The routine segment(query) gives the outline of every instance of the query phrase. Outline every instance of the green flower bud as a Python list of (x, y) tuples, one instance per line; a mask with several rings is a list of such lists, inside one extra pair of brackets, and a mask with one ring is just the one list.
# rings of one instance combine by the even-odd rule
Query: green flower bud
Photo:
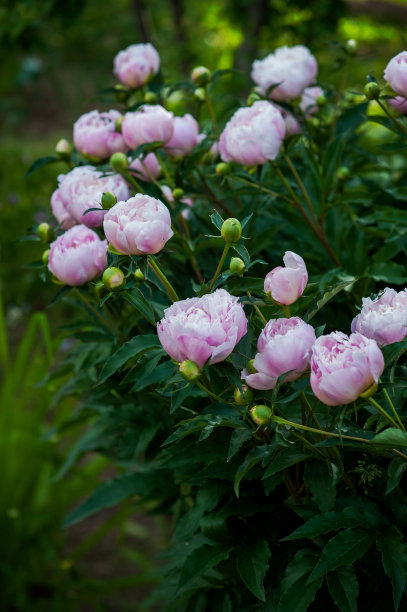
[(72, 144), (66, 139), (63, 138), (58, 141), (55, 148), (55, 151), (58, 156), (64, 159), (69, 158), (74, 148)]
[(351, 174), (349, 168), (343, 166), (339, 168), (336, 173), (338, 179), (342, 181), (346, 180), (350, 175)]
[(128, 168), (129, 164), (127, 156), (123, 153), (119, 152), (115, 152), (110, 158), (110, 164), (113, 169), (118, 173), (122, 172)]
[(203, 66), (199, 66), (194, 68), (191, 74), (191, 78), (194, 83), (201, 87), (209, 83), (211, 79), (211, 73), (208, 68)]
[(233, 218), (229, 218), (225, 220), (221, 228), (221, 235), (224, 240), (229, 243), (234, 243), (238, 242), (241, 236), (242, 232), (241, 224), (238, 219)]
[(109, 192), (104, 192), (102, 195), (101, 202), (102, 208), (108, 210), (114, 206), (117, 202), (117, 198), (113, 193)]
[(180, 200), (184, 195), (184, 190), (181, 188), (176, 188), (172, 191), (172, 195), (174, 199), (175, 200)]
[(243, 406), (247, 404), (252, 400), (253, 394), (250, 388), (246, 385), (242, 385), (242, 389), (243, 393), (240, 391), (238, 387), (235, 388), (234, 395), (234, 399), (237, 404), (241, 406)]
[(316, 102), (318, 106), (324, 106), (326, 103), (326, 97), (322, 94), (316, 98)]
[(134, 276), (137, 281), (144, 281), (145, 279), (145, 277), (143, 273), (140, 268), (137, 268), (134, 272)]
[(232, 257), (230, 263), (229, 269), (232, 274), (241, 275), (242, 275), (245, 270), (245, 265), (242, 259), (238, 257)]
[(47, 267), (49, 259), (50, 249), (48, 249), (44, 251), (42, 255), (42, 261), (45, 267), (46, 265)]
[(52, 228), (48, 223), (44, 222), (43, 222), (38, 225), (37, 229), (37, 233), (43, 243), (48, 243), (52, 242), (55, 236), (54, 237), (54, 232)]
[(231, 173), (231, 167), (229, 163), (221, 162), (217, 164), (215, 169), (216, 173), (220, 176), (225, 176)]
[(145, 103), (150, 104), (156, 104), (158, 101), (158, 96), (152, 91), (147, 91), (144, 96), (144, 99)]
[(358, 44), (356, 40), (354, 39), (350, 39), (346, 41), (345, 45), (345, 49), (349, 56), (355, 56), (358, 50)]
[(199, 368), (197, 364), (190, 360), (186, 360), (179, 364), (179, 371), (181, 375), (186, 381), (191, 382), (195, 380), (200, 376), (200, 372)]
[(269, 424), (271, 419), (272, 413), (271, 409), (265, 405), (258, 405), (251, 408), (250, 411), (252, 419), (257, 425), (261, 426)]
[(119, 268), (115, 267), (110, 267), (104, 270), (102, 280), (105, 287), (108, 291), (119, 291), (125, 287), (126, 281), (124, 274)]
[(106, 294), (106, 288), (103, 282), (104, 281), (98, 281), (93, 287), (93, 291), (96, 298), (96, 299), (100, 301)]
[(252, 106), (255, 102), (260, 100), (262, 99), (260, 95), (258, 93), (254, 92), (253, 92), (248, 96), (247, 101), (247, 106)]
[(248, 373), (250, 374), (254, 374), (258, 372), (257, 371), (253, 364), (254, 363), (254, 359), (250, 359), (248, 363), (246, 368)]
[(370, 82), (365, 85), (364, 89), (364, 93), (367, 99), (370, 100), (375, 100), (379, 98), (381, 90), (380, 86), (375, 82)]
[(193, 94), (197, 101), (204, 102), (205, 100), (206, 94), (205, 96), (205, 91), (202, 87), (198, 87), (200, 88), (195, 89), (193, 93)]
[(122, 124), (124, 117), (122, 116), (120, 116), (116, 118), (115, 123), (115, 128), (116, 132), (122, 133), (121, 132)]

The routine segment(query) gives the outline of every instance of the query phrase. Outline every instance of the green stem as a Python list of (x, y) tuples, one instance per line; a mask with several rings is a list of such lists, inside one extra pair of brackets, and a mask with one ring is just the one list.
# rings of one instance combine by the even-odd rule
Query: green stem
[(130, 173), (131, 172), (123, 172), (123, 177), (129, 182), (130, 182), (137, 191), (137, 193), (145, 194), (145, 192), (136, 180)]
[(301, 391), (301, 396), (307, 408), (307, 409), (313, 420), (319, 429), (321, 429), (321, 426), (315, 414), (313, 409), (310, 404), (304, 392), (305, 391)]
[(105, 326), (114, 334), (116, 333), (115, 329), (112, 326), (109, 321), (104, 318), (92, 305), (80, 291), (76, 288), (73, 289), (76, 294), (81, 300), (93, 313), (103, 324)]
[[(267, 324), (267, 320), (266, 319), (260, 310), (260, 308), (255, 304), (250, 304), (253, 306), (260, 318), (264, 323), (265, 324)], [(249, 298), (251, 298), (252, 297), (250, 292), (249, 290), (246, 292)]]
[(197, 172), (199, 176), (205, 191), (216, 206), (217, 206), (223, 211), (230, 217), (234, 217), (234, 214), (229, 207), (218, 199), (215, 193), (203, 174), (202, 173), (199, 168), (196, 168)]
[(218, 137), (219, 133), (218, 127), (215, 115), (210, 97), (208, 89), (208, 86), (205, 86), (205, 98), (207, 105), (210, 117), (214, 132), (216, 137)]
[(271, 190), (257, 183), (253, 182), (250, 181), (234, 175), (233, 179), (237, 181), (248, 185), (275, 197), (283, 199), (292, 204), (292, 200), (283, 194), (278, 193)]
[(290, 310), (288, 305), (281, 304), (281, 306), (284, 312), (286, 318), (290, 318), (291, 317)]
[(148, 258), (148, 265), (155, 274), (159, 279), (167, 291), (170, 298), (173, 302), (179, 301), (179, 298), (176, 292), (159, 266), (153, 255), (148, 255), (147, 260)]
[(403, 431), (407, 431), (406, 430), (394, 406), (386, 389), (384, 388), (383, 387), (383, 392), (393, 412)]
[(378, 99), (376, 101), (378, 104), (386, 114), (399, 130), (401, 130), (406, 136), (407, 134), (407, 128), (406, 128), (400, 123), (397, 120), (388, 110), (384, 104)]
[(308, 206), (310, 212), (315, 224), (318, 226), (319, 222), (314, 211), (314, 209), (311, 200), (301, 179), (296, 169), (287, 155), (284, 155), (284, 158), (290, 169), (299, 187)]
[(140, 158), (139, 160), (145, 172), (148, 176), (149, 177), (151, 182), (155, 184), (160, 191), (161, 193), (162, 189), (160, 183), (158, 182), (149, 170), (148, 168), (142, 159)]
[(369, 403), (376, 408), (378, 412), (388, 420), (394, 427), (399, 428), (400, 428), (399, 424), (376, 402), (377, 401), (372, 398), (368, 398)]
[(226, 242), (223, 252), (218, 264), (217, 268), (210, 284), (208, 290), (209, 294), (211, 292), (216, 281), (219, 275), (228, 252), (230, 247), (230, 243)]

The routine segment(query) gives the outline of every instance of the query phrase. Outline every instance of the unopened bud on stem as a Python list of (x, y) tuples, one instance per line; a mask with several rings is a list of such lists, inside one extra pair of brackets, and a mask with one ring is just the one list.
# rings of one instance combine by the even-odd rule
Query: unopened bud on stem
[(261, 426), (269, 424), (271, 419), (272, 413), (271, 409), (265, 405), (258, 405), (251, 408), (250, 411), (252, 419), (257, 425)]
[(241, 406), (243, 406), (247, 404), (252, 400), (253, 394), (250, 388), (246, 385), (242, 385), (242, 388), (243, 394), (238, 387), (235, 388), (234, 395), (234, 399), (237, 404)]
[(110, 164), (113, 169), (117, 172), (122, 172), (128, 168), (129, 164), (127, 156), (125, 154), (120, 152), (115, 152), (110, 158)]
[(174, 199), (175, 200), (180, 200), (184, 195), (184, 190), (181, 188), (176, 188), (172, 191), (172, 195)]
[(145, 276), (140, 268), (137, 268), (134, 272), (134, 276), (137, 281), (143, 281), (145, 280)]
[(229, 163), (221, 162), (216, 165), (215, 172), (220, 176), (225, 176), (231, 173), (231, 167)]
[(101, 202), (102, 208), (108, 210), (114, 206), (117, 202), (117, 198), (114, 193), (108, 192), (104, 192), (102, 195)]
[(200, 375), (200, 371), (197, 364), (190, 360), (186, 360), (179, 364), (179, 371), (181, 375), (186, 381), (191, 382), (195, 381)]
[(48, 243), (52, 242), (55, 236), (54, 237), (54, 232), (52, 227), (47, 223), (43, 222), (38, 225), (37, 229), (37, 233), (42, 242), (47, 243)]
[(147, 91), (144, 96), (144, 99), (145, 103), (150, 104), (156, 104), (158, 100), (158, 99), (157, 95), (153, 92), (151, 91)]
[(242, 275), (245, 270), (245, 265), (242, 259), (238, 257), (232, 257), (231, 259), (229, 268), (231, 273), (234, 274), (238, 275)]
[(224, 240), (229, 243), (234, 243), (238, 242), (241, 237), (242, 231), (241, 224), (238, 219), (234, 218), (229, 218), (225, 220), (221, 228), (221, 235)]
[(124, 274), (119, 268), (115, 267), (109, 267), (104, 271), (102, 279), (105, 287), (108, 291), (119, 291), (125, 287), (126, 281)]
[(208, 68), (203, 66), (199, 66), (194, 68), (191, 74), (191, 80), (195, 83), (200, 87), (204, 86), (210, 82), (211, 78), (211, 73)]
[(57, 142), (55, 149), (57, 155), (63, 159), (68, 158), (69, 158), (73, 151), (73, 146), (67, 139), (63, 138)]
[(370, 82), (365, 85), (364, 90), (365, 95), (368, 100), (375, 100), (379, 98), (381, 90), (380, 86), (375, 82)]

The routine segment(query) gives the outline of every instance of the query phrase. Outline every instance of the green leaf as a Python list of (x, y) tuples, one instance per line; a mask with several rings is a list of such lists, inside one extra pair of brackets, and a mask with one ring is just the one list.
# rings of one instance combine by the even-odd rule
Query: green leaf
[(156, 334), (150, 334), (152, 335), (136, 336), (121, 346), (106, 362), (102, 370), (98, 384), (101, 384), (111, 376), (123, 365), (131, 358), (137, 358), (144, 353), (157, 347), (161, 348), (161, 344)]
[(339, 475), (339, 470), (335, 465), (325, 463), (321, 461), (313, 461), (307, 464), (304, 473), (304, 482), (309, 488), (316, 503), (321, 511), (325, 512), (332, 509), (335, 502), (336, 494), (336, 485)]
[(407, 468), (407, 461), (399, 459), (394, 459), (390, 464), (388, 470), (388, 480), (387, 487), (385, 493), (387, 495), (393, 491), (398, 485), (404, 473)]
[(31, 175), (35, 172), (40, 168), (46, 165), (58, 162), (62, 162), (61, 161), (58, 157), (52, 156), (47, 156), (39, 159), (34, 162), (27, 171), (25, 175), (25, 179)]
[(322, 577), (314, 581), (310, 584), (307, 584), (307, 580), (319, 557), (318, 552), (308, 549), (302, 549), (296, 553), (293, 559), (287, 566), (279, 586), (281, 595), (277, 610), (279, 612), (305, 612), (314, 599), (317, 591), (320, 587), (322, 583)]
[(124, 299), (137, 309), (149, 322), (155, 325), (155, 316), (153, 308), (143, 295), (140, 289), (135, 288), (131, 290), (131, 294), (129, 291), (122, 292), (121, 295)]
[(322, 168), (322, 191), (325, 196), (332, 187), (333, 179), (335, 172), (340, 165), (344, 142), (343, 136), (341, 135), (334, 139), (328, 148), (324, 157)]
[(250, 545), (240, 549), (237, 556), (237, 568), (240, 576), (247, 587), (253, 594), (257, 598), (264, 602), (265, 600), (265, 593), (263, 583), (264, 578), (268, 569), (271, 554), (267, 542), (264, 540), (259, 539), (253, 541)]
[(326, 578), (329, 591), (337, 607), (343, 612), (357, 612), (357, 600), (359, 589), (356, 576), (352, 566), (344, 566), (339, 568), (334, 572), (328, 573)]
[(353, 284), (358, 278), (354, 276), (348, 276), (348, 278), (339, 284), (333, 285), (319, 295), (313, 302), (311, 306), (305, 315), (304, 320), (308, 323), (322, 307), (336, 295), (341, 291), (346, 288)]
[(239, 491), (240, 483), (245, 476), (253, 467), (264, 459), (266, 455), (270, 450), (270, 446), (262, 445), (254, 448), (248, 453), (245, 459), (238, 469), (235, 476), (234, 485), (234, 490), (237, 498), (239, 496)]
[(381, 553), (384, 570), (392, 581), (394, 605), (397, 612), (405, 586), (407, 574), (407, 547), (400, 534), (396, 528), (390, 527), (387, 531), (380, 533), (376, 540), (377, 547)]
[(394, 262), (379, 262), (371, 265), (367, 270), (366, 274), (377, 281), (383, 281), (387, 283), (399, 285), (404, 284), (407, 280), (407, 275), (405, 266)]
[(371, 444), (383, 446), (383, 445), (392, 448), (394, 447), (403, 448), (407, 447), (407, 433), (399, 429), (391, 427), (383, 431), (378, 434), (371, 439)]
[(247, 269), (250, 267), (250, 257), (249, 253), (247, 249), (244, 245), (243, 243), (237, 243), (232, 246), (232, 247), (240, 256), (242, 258)]
[(143, 374), (140, 370), (140, 376), (139, 380), (132, 388), (132, 392), (136, 392), (141, 390), (145, 388), (150, 385), (155, 384), (166, 381), (173, 375), (175, 367), (174, 363), (170, 360), (167, 361), (159, 365), (152, 371), (148, 374)]
[(280, 450), (276, 456), (272, 461), (269, 467), (263, 476), (263, 480), (276, 473), (286, 468), (296, 464), (310, 456), (309, 453), (298, 448), (294, 446), (290, 446), (292, 447), (287, 447)]
[(308, 519), (306, 523), (298, 528), (292, 533), (282, 540), (293, 540), (304, 537), (313, 539), (317, 536), (342, 528), (358, 526), (365, 526), (372, 529), (378, 528), (380, 524), (380, 515), (375, 515), (369, 512), (353, 507), (348, 507), (340, 511), (331, 511), (316, 515)]
[(349, 565), (364, 555), (374, 540), (374, 534), (361, 528), (350, 528), (342, 531), (332, 538), (328, 543), (323, 550), (319, 561), (315, 567), (309, 579), (310, 583), (327, 573), (343, 565)]
[(220, 214), (214, 209), (212, 215), (211, 213), (210, 218), (212, 222), (219, 231), (221, 230), (222, 226), (224, 221)]
[(194, 392), (194, 386), (188, 382), (186, 385), (174, 391), (171, 396), (171, 403), (170, 414), (173, 414), (182, 404), (185, 399)]
[(195, 578), (202, 575), (209, 569), (213, 568), (220, 562), (227, 559), (232, 549), (230, 548), (225, 548), (219, 545), (210, 545), (206, 544), (195, 550), (187, 557), (182, 569), (180, 579), (178, 585), (178, 589), (188, 583)]
[(233, 431), (230, 442), (228, 456), (226, 461), (230, 461), (240, 449), (244, 443), (252, 437), (252, 430), (248, 428), (238, 428)]

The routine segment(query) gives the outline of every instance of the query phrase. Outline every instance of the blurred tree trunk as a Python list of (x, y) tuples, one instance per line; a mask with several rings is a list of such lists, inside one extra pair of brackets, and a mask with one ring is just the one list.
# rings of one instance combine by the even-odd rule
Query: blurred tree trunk
[(190, 58), (187, 46), (187, 40), (186, 31), (184, 25), (184, 8), (182, 0), (170, 0), (170, 3), (172, 11), (173, 20), (175, 36), (179, 50), (180, 64), (183, 74), (187, 75), (190, 70)]
[(147, 21), (148, 21), (146, 13), (145, 0), (132, 0), (132, 4), (135, 14), (140, 36), (142, 42), (150, 42), (151, 40)]
[(269, 4), (268, 0), (252, 0), (246, 13), (246, 17), (245, 21), (242, 25), (245, 36), (242, 45), (236, 50), (234, 61), (234, 65), (236, 69), (248, 72), (254, 59), (258, 56), (258, 43), (261, 27), (268, 23), (269, 15)]

